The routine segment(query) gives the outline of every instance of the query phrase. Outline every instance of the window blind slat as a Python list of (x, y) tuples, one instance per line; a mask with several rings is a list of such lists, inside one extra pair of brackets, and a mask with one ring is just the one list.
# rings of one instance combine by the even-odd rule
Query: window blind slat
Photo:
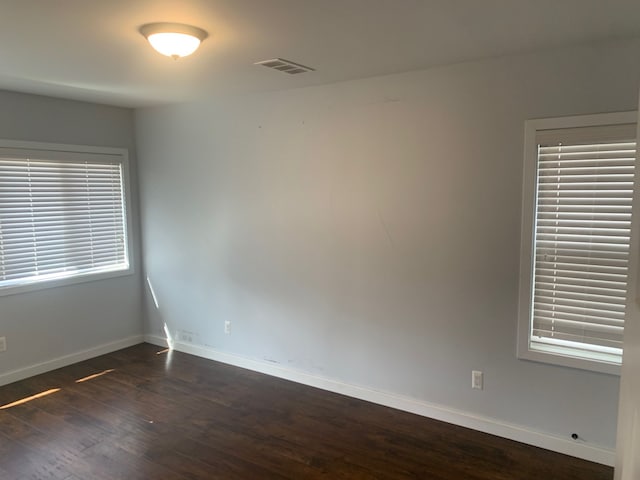
[(33, 271), (42, 274), (53, 271), (66, 270), (82, 268), (89, 268), (101, 263), (110, 263), (115, 256), (113, 252), (106, 251), (98, 254), (87, 254), (72, 261), (52, 261), (15, 265), (11, 265), (11, 273), (8, 277), (18, 278)]
[[(47, 249), (45, 254), (43, 255), (45, 258), (50, 254), (68, 253), (72, 256), (79, 254), (87, 250), (97, 251), (103, 249), (123, 250), (125, 248), (119, 244), (121, 243), (114, 243), (110, 238), (105, 241), (99, 241), (84, 243), (80, 243), (60, 245), (54, 248)], [(34, 259), (39, 257), (35, 257), (33, 253), (33, 247), (29, 246), (27, 247), (12, 249), (16, 252), (4, 256), (6, 264), (22, 259), (29, 259), (35, 261)]]
[(612, 305), (624, 306), (626, 302), (626, 298), (622, 295), (613, 295), (599, 294), (584, 292), (578, 292), (560, 289), (545, 289), (541, 287), (538, 291), (540, 300), (544, 301), (550, 298), (558, 299), (558, 295), (562, 295), (565, 301), (569, 302), (573, 300), (587, 304), (594, 303), (594, 304), (601, 303)]
[[(72, 228), (76, 225), (85, 225), (87, 221), (91, 221), (92, 225), (107, 224), (112, 224), (119, 221), (120, 216), (115, 214), (120, 212), (114, 211), (113, 213), (97, 214), (91, 213), (87, 215), (70, 216), (68, 221), (64, 221), (64, 217), (41, 217), (41, 221), (39, 223), (39, 228), (52, 228), (59, 227), (62, 229)], [(22, 221), (18, 219), (12, 222), (7, 222), (7, 224), (11, 224), (15, 231), (19, 229), (27, 229), (32, 228), (32, 223), (28, 221)]]
[(537, 288), (544, 290), (551, 290), (572, 293), (584, 293), (588, 295), (609, 295), (614, 296), (621, 295), (626, 299), (626, 289), (592, 286), (586, 285), (578, 285), (556, 282), (544, 282), (538, 281), (534, 284), (536, 289)]
[(112, 260), (114, 256), (116, 256), (122, 251), (114, 250), (103, 250), (105, 251), (87, 252), (81, 255), (77, 255), (73, 260), (68, 260), (64, 258), (50, 259), (43, 261), (39, 259), (37, 263), (29, 262), (18, 264), (10, 264), (13, 276), (34, 270), (40, 273), (48, 271), (52, 269), (67, 268), (75, 268), (84, 265), (92, 266), (99, 262), (108, 262)]
[(554, 252), (545, 252), (535, 258), (536, 265), (544, 265), (548, 263), (561, 264), (576, 265), (577, 267), (584, 266), (586, 267), (591, 266), (614, 267), (619, 268), (627, 268), (626, 258), (628, 254), (624, 255), (622, 258), (606, 257), (561, 253), (559, 250)]
[(593, 227), (622, 229), (630, 229), (631, 223), (631, 215), (622, 213), (614, 214), (610, 214), (595, 212), (570, 212), (554, 213), (544, 211), (539, 213), (538, 226), (555, 227), (574, 227), (589, 228)]
[(584, 264), (552, 262), (550, 261), (536, 261), (536, 268), (541, 271), (556, 272), (559, 274), (567, 274), (571, 272), (583, 272), (587, 274), (595, 273), (600, 274), (608, 274), (627, 275), (627, 268), (623, 266), (609, 266)]
[(585, 306), (581, 307), (560, 304), (556, 302), (546, 303), (543, 301), (534, 302), (534, 315), (544, 316), (545, 315), (560, 319), (569, 320), (579, 320), (585, 323), (592, 323), (600, 325), (611, 325), (609, 324), (623, 325), (624, 317), (624, 312), (606, 309), (589, 308)]
[(72, 232), (74, 229), (83, 228), (111, 226), (115, 228), (122, 225), (121, 220), (121, 216), (115, 215), (90, 215), (73, 217), (71, 221), (67, 224), (59, 220), (55, 221), (48, 220), (39, 224), (35, 222), (30, 223), (25, 221), (20, 223), (16, 222), (6, 224), (10, 227), (4, 231), (9, 232), (4, 235), (6, 239), (13, 238), (18, 238), (24, 235), (28, 236), (34, 231), (42, 233), (50, 231)]
[(531, 335), (535, 338), (540, 337), (542, 344), (548, 343), (548, 339), (557, 340), (564, 340), (570, 342), (575, 342), (576, 345), (572, 345), (571, 351), (579, 350), (590, 351), (600, 351), (600, 348), (589, 349), (590, 344), (594, 347), (609, 347), (619, 349), (617, 356), (621, 355), (622, 342), (620, 334), (612, 335), (616, 338), (588, 337), (585, 336), (580, 329), (574, 330), (568, 329), (565, 331), (557, 332), (541, 329), (534, 329)]
[(557, 240), (551, 239), (541, 239), (536, 242), (541, 249), (541, 254), (552, 252), (556, 249), (558, 250), (577, 251), (588, 252), (593, 251), (598, 255), (612, 254), (619, 253), (624, 253), (628, 252), (628, 243), (596, 242), (586, 242), (572, 241), (569, 239)]
[[(51, 249), (65, 248), (70, 251), (76, 246), (89, 245), (100, 245), (105, 243), (110, 244), (115, 244), (121, 241), (112, 234), (92, 237), (94, 236), (78, 236), (74, 238), (49, 239), (49, 240), (25, 242), (18, 242), (8, 246), (16, 250), (28, 251), (30, 249), (35, 252), (33, 256), (37, 255), (38, 250), (44, 249), (47, 251)], [(121, 238), (121, 234), (117, 236)]]
[[(539, 317), (537, 325), (535, 329), (539, 332), (561, 333), (565, 333), (574, 335), (580, 333), (586, 339), (605, 339), (617, 341), (623, 341), (618, 337), (623, 331), (623, 325), (611, 325), (609, 326), (598, 323), (589, 324), (579, 320), (575, 321), (550, 317)], [(585, 325), (589, 327), (588, 333), (585, 333)]]
[(606, 240), (615, 243), (628, 241), (630, 232), (629, 228), (615, 229), (610, 228), (590, 227), (586, 225), (578, 227), (557, 221), (555, 225), (550, 225), (539, 226), (538, 231), (538, 238), (543, 239), (559, 239), (564, 238), (574, 241), (582, 239), (586, 242), (590, 242), (595, 240), (604, 241)]
[(550, 260), (557, 258), (586, 258), (591, 261), (595, 261), (599, 260), (606, 261), (610, 259), (615, 259), (627, 261), (629, 254), (628, 249), (620, 251), (590, 251), (589, 249), (567, 248), (562, 248), (558, 247), (553, 249), (539, 249), (535, 254), (537, 259)]
[[(599, 324), (595, 324), (589, 325), (590, 328), (587, 334), (585, 331), (585, 323), (580, 321), (563, 320), (554, 318), (539, 318), (539, 323), (535, 329), (539, 336), (546, 336), (541, 334), (543, 331), (554, 335), (547, 335), (552, 337), (556, 335), (565, 334), (575, 335), (579, 334), (584, 337), (585, 343), (589, 343), (596, 339), (606, 339), (622, 343), (620, 336), (623, 332), (623, 326), (606, 326)], [(565, 337), (559, 336), (559, 338), (568, 339)]]

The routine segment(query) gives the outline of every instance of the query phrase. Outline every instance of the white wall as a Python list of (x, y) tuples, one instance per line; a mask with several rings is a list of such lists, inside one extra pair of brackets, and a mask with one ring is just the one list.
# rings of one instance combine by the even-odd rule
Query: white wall
[[(141, 110), (136, 113), (146, 271), (155, 289), (159, 310), (148, 302), (147, 332), (160, 336), (165, 321), (173, 335), (197, 345), (377, 390), (386, 391), (568, 439), (571, 432), (578, 432), (587, 446), (615, 447), (618, 377), (517, 360), (516, 339), (524, 123), (525, 119), (636, 109), (640, 69), (640, 41), (621, 42), (505, 58), (311, 88)], [(469, 387), (472, 368), (485, 371), (485, 391), (474, 391)], [(232, 321), (230, 336), (223, 333), (224, 320)]]
[(0, 138), (7, 139), (129, 148), (132, 181), (134, 228), (134, 257), (137, 273), (129, 276), (0, 297), (0, 336), (6, 336), (8, 349), (0, 355), (0, 385), (47, 368), (51, 368), (80, 358), (79, 353), (90, 350), (97, 354), (105, 349), (91, 350), (117, 341), (113, 348), (123, 345), (122, 341), (142, 333), (142, 322), (140, 316), (140, 276), (137, 195), (136, 161), (132, 111), (127, 109), (0, 91)]
[[(617, 444), (617, 454), (615, 476), (615, 480), (637, 480), (640, 476), (640, 318), (640, 284), (639, 280), (640, 242), (640, 216), (637, 212), (640, 207), (640, 188), (636, 185), (634, 196), (634, 214), (632, 224), (631, 263), (632, 274), (630, 275), (629, 288), (631, 294), (627, 304), (625, 324), (624, 353), (620, 393)], [(640, 125), (638, 125), (638, 138), (640, 138)]]

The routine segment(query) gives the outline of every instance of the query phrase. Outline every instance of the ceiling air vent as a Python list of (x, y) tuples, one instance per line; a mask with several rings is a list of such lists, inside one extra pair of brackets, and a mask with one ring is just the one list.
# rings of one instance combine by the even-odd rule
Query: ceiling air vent
[(315, 69), (280, 58), (265, 60), (264, 61), (256, 62), (255, 65), (260, 65), (280, 71), (291, 75), (314, 71)]

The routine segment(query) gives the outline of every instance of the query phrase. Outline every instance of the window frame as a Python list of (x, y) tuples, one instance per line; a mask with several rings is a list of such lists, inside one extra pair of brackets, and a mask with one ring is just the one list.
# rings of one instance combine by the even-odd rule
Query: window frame
[(3, 157), (3, 150), (21, 150), (42, 152), (44, 160), (48, 152), (52, 154), (56, 161), (62, 161), (57, 157), (62, 153), (71, 153), (75, 155), (106, 155), (117, 158), (122, 168), (123, 209), (125, 228), (125, 239), (126, 257), (128, 261), (128, 268), (124, 269), (105, 272), (88, 272), (62, 278), (45, 280), (19, 285), (0, 287), (0, 297), (58, 287), (78, 284), (131, 275), (135, 273), (133, 247), (133, 223), (132, 218), (129, 155), (127, 148), (82, 145), (0, 139), (0, 157)]
[[(517, 357), (522, 359), (620, 376), (620, 364), (599, 360), (572, 356), (568, 351), (562, 352), (561, 348), (544, 350), (531, 348), (531, 330), (532, 326), (531, 305), (533, 298), (534, 246), (537, 185), (538, 156), (537, 151), (537, 136), (540, 131), (557, 129), (629, 124), (636, 124), (638, 120), (637, 111), (621, 112), (539, 119), (525, 121), (522, 212), (518, 320)], [(629, 290), (627, 296), (634, 295)], [(633, 273), (629, 271), (629, 279)], [(630, 264), (628, 270), (634, 267)], [(637, 207), (632, 204), (632, 209)]]

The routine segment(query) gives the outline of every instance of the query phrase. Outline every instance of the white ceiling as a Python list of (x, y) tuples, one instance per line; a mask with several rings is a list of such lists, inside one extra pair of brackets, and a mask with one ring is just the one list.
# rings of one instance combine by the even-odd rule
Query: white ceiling
[[(469, 60), (613, 38), (640, 36), (640, 0), (0, 0), (0, 88), (133, 107), (187, 100), (200, 97), (292, 88), (417, 69)], [(155, 53), (138, 32), (139, 25), (159, 20), (197, 25), (211, 34), (194, 55), (177, 61)], [(256, 61), (281, 57), (313, 67), (318, 71), (292, 76), (252, 64)]]

